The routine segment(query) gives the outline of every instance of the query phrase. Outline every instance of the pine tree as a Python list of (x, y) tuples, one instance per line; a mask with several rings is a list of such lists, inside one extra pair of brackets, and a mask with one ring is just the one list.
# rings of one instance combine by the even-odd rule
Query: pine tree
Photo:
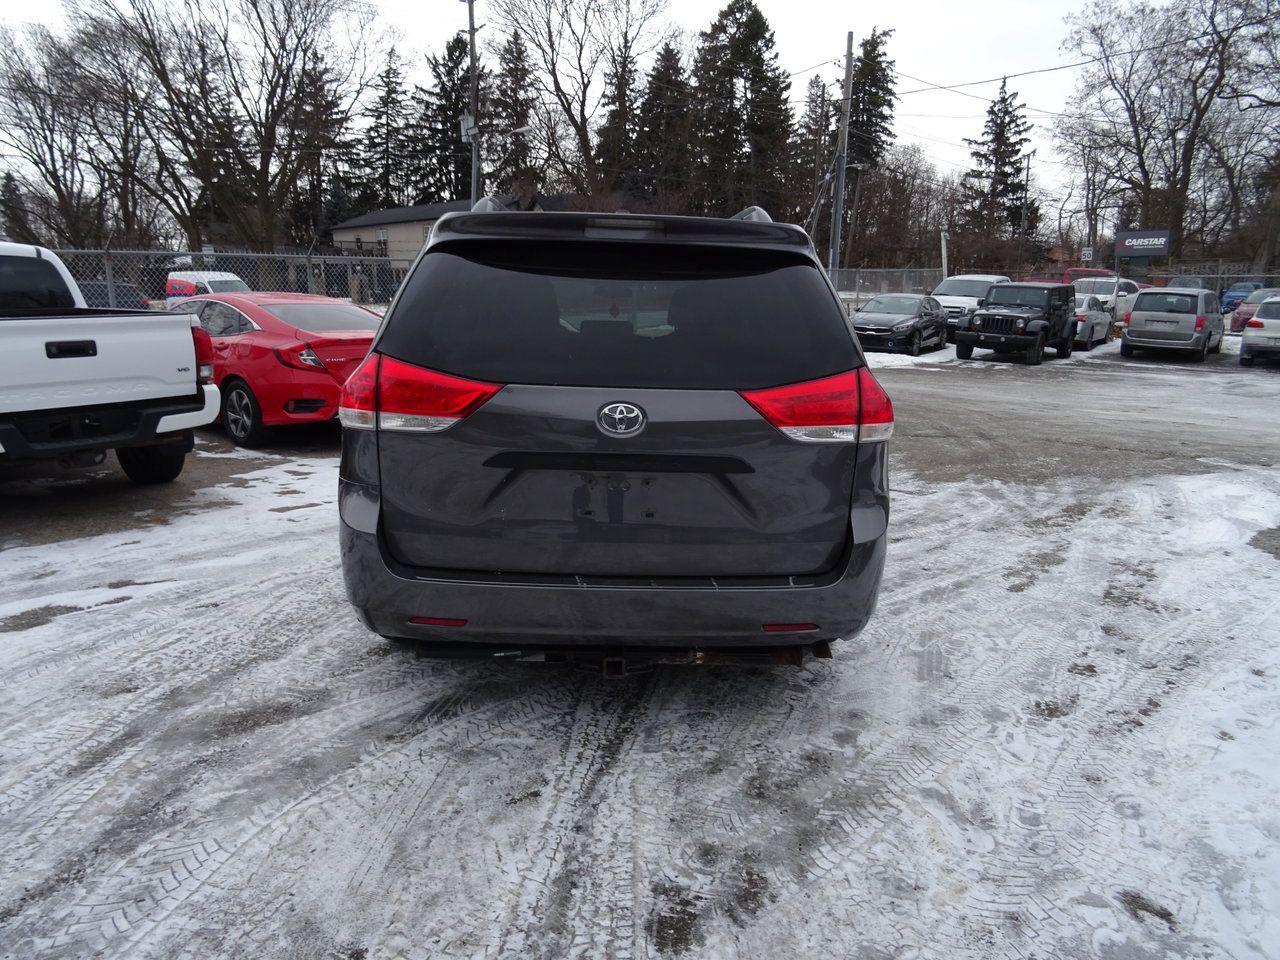
[[(824, 180), (830, 176), (836, 143), (836, 102), (832, 99), (830, 87), (816, 74), (810, 79), (806, 92), (804, 108), (795, 129), (791, 155), (794, 159), (792, 178), (794, 186), (793, 215), (794, 222), (804, 223), (811, 213), (815, 197), (821, 190), (825, 193)], [(815, 240), (826, 235), (821, 223), (829, 223), (829, 204), (822, 204), (818, 210), (826, 213), (814, 230)]]
[(635, 192), (649, 199), (658, 213), (689, 213), (689, 200), (693, 190), (690, 139), (693, 124), (692, 91), (679, 51), (669, 41), (659, 49), (648, 77), (638, 110), (635, 149)]
[(44, 242), (31, 223), (25, 199), (21, 187), (12, 172), (6, 172), (0, 190), (0, 219), (3, 223), (3, 230), (5, 238), (13, 242), (36, 245), (40, 245)]
[(1027, 214), (1027, 233), (1032, 234), (1038, 224), (1039, 207), (1026, 195), (1022, 157), (1024, 148), (1029, 142), (1030, 123), (1024, 117), (1025, 106), (1019, 103), (1015, 92), (1007, 91), (1007, 84), (1002, 81), (998, 96), (989, 106), (981, 138), (964, 141), (971, 147), (972, 168), (964, 177), (965, 206), (964, 225), (969, 231), (986, 235), (991, 241), (1018, 235), (1022, 221), (1025, 201)]
[(403, 74), (397, 52), (393, 47), (388, 54), (387, 63), (373, 83), (374, 100), (365, 115), (367, 122), (360, 159), (358, 177), (360, 181), (357, 205), (366, 209), (391, 207), (405, 204), (407, 197), (408, 167), (405, 156), (406, 125), (409, 120)]
[(704, 181), (700, 195), (706, 212), (728, 215), (745, 205), (755, 204), (778, 212), (786, 207), (788, 191), (787, 148), (793, 122), (788, 101), (790, 82), (786, 73), (778, 66), (773, 31), (753, 0), (731, 0), (702, 35), (694, 67), (698, 126), (697, 175)]
[(514, 133), (531, 124), (536, 102), (530, 92), (533, 72), (526, 46), (519, 32), (513, 32), (499, 53), (497, 74), (489, 102), (494, 132), (485, 142), (486, 152), (492, 163), (492, 178), (495, 192), (531, 198), (542, 186), (542, 171), (534, 162), (530, 132)]
[[(447, 41), (442, 55), (428, 57), (428, 66), (432, 79), (432, 88), (417, 87), (413, 98), (415, 118), (408, 138), (414, 204), (470, 198), (471, 146), (462, 140), (460, 120), (470, 109), (470, 78), (468, 41), (459, 33)], [(486, 116), (486, 78), (483, 67), (479, 67), (481, 90), (481, 110), (477, 123)]]
[(598, 132), (596, 155), (601, 174), (611, 189), (631, 193), (636, 190), (638, 177), (635, 167), (636, 151), (637, 94), (636, 89), (637, 72), (634, 57), (629, 47), (616, 52), (605, 74), (605, 91), (602, 104), (607, 108), (605, 118)]
[(850, 105), (849, 163), (863, 163), (871, 167), (877, 166), (893, 140), (892, 130), (894, 106), (895, 86), (894, 62), (887, 57), (887, 42), (894, 31), (873, 29), (869, 36), (861, 41), (859, 54), (854, 63)]

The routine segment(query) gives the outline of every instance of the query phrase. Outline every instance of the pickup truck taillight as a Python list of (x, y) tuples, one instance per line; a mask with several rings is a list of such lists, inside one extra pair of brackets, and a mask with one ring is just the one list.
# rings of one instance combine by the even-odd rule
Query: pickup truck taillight
[(212, 384), (214, 380), (214, 372), (213, 368), (214, 354), (210, 334), (199, 324), (198, 320), (193, 320), (191, 327), (197, 368), (198, 383), (204, 385)]

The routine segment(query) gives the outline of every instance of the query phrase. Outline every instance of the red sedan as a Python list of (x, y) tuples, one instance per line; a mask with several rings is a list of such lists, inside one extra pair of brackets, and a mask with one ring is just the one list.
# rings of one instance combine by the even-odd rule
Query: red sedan
[(368, 352), (381, 318), (369, 311), (342, 300), (306, 294), (237, 292), (196, 297), (177, 305), (176, 310), (198, 314), (201, 325), (209, 332), (214, 350), (214, 376), (222, 394), (221, 422), (228, 436), (238, 445), (253, 446), (261, 441), (266, 427), (331, 420), (336, 416), (341, 386)]

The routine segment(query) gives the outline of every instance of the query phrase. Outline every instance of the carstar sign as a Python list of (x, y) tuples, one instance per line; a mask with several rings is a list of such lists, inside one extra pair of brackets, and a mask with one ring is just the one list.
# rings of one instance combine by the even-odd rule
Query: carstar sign
[(1116, 234), (1115, 253), (1116, 258), (1137, 257), (1156, 257), (1168, 255), (1170, 231), (1166, 230), (1148, 230), (1122, 233)]

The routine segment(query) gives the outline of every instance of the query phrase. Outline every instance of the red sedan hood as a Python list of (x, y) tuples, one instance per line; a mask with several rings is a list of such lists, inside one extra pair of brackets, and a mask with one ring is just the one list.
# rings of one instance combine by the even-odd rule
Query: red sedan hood
[(344, 383), (370, 350), (374, 337), (374, 330), (328, 331), (321, 335), (299, 329), (296, 333), (298, 339), (308, 344), (325, 365), (329, 373), (340, 383)]

